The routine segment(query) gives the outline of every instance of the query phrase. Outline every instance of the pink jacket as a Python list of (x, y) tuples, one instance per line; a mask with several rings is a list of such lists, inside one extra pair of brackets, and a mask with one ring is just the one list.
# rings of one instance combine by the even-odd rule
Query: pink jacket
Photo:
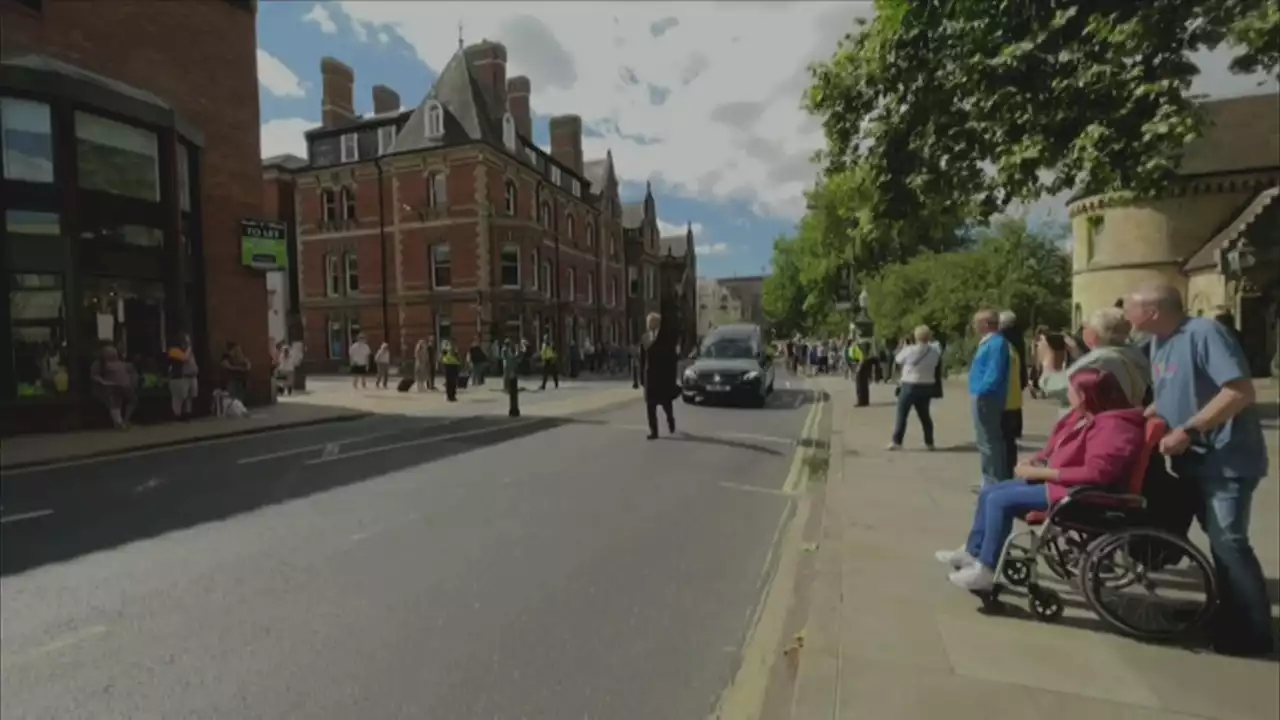
[(1046, 483), (1050, 505), (1054, 504), (1066, 497), (1069, 489), (1082, 485), (1111, 486), (1124, 489), (1135, 462), (1144, 450), (1145, 419), (1141, 408), (1103, 412), (1092, 417), (1074, 411), (1058, 421), (1047, 444), (1035, 457), (1047, 461), (1048, 467), (1059, 470), (1059, 478), (1055, 481)]

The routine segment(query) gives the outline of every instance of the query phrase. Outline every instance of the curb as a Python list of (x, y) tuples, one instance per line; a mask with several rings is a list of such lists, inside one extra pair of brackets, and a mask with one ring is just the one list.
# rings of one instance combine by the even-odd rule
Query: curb
[(374, 413), (358, 412), (347, 415), (309, 420), (262, 428), (237, 428), (226, 432), (145, 444), (127, 448), (77, 454), (73, 453), (64, 455), (55, 460), (39, 460), (0, 465), (0, 472), (25, 471), (36, 470), (47, 467), (97, 460), (105, 460), (140, 452), (147, 452), (198, 444), (212, 440), (219, 440), (244, 436), (354, 421), (372, 416)]

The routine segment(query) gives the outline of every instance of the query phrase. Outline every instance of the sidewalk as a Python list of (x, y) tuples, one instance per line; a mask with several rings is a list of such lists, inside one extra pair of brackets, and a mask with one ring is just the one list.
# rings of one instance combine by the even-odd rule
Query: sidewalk
[(148, 449), (174, 446), (211, 439), (244, 435), (292, 427), (298, 427), (360, 418), (369, 414), (358, 409), (317, 404), (281, 404), (251, 409), (250, 417), (234, 419), (206, 417), (186, 422), (174, 422), (155, 425), (136, 426), (126, 431), (108, 429), (39, 435), (21, 435), (4, 439), (0, 451), (0, 469), (9, 470), (122, 454)]
[[(979, 615), (977, 599), (951, 586), (932, 553), (961, 544), (971, 522), (978, 460), (969, 448), (972, 438), (964, 386), (948, 382), (946, 398), (933, 405), (940, 452), (923, 452), (918, 423), (909, 426), (906, 452), (885, 451), (894, 411), (891, 386), (875, 386), (870, 408), (853, 408), (852, 384), (830, 378), (815, 381), (830, 393), (833, 412), (829, 471), (822, 528), (812, 586), (808, 590), (809, 603), (790, 716), (793, 720), (908, 720), (931, 718), (997, 720), (1042, 717), (1048, 720), (1274, 720), (1280, 716), (1280, 667), (1272, 660), (1244, 660), (1138, 643), (1112, 634), (1067, 594), (1068, 614), (1057, 624), (1043, 624), (1015, 611), (999, 618)], [(1265, 481), (1255, 497), (1251, 535), (1268, 578), (1280, 577), (1280, 491), (1274, 476)], [(1027, 441), (1043, 440), (1054, 420), (1054, 406), (1030, 400), (1025, 412)], [(1273, 468), (1280, 448), (1270, 447)]]

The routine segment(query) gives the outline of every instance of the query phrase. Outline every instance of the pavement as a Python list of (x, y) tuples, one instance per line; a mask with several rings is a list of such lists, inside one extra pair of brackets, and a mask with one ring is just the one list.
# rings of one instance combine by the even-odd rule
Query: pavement
[[(364, 398), (372, 414), (354, 419), (7, 471), (0, 492), (0, 717), (18, 718), (361, 718), (682, 720), (708, 717), (731, 688), (762, 685), (738, 682), (770, 617), (760, 611), (794, 554), (780, 551), (798, 512), (800, 462), (816, 443), (807, 436), (820, 424), (824, 397), (797, 384), (780, 387), (764, 410), (677, 405), (679, 433), (648, 442), (638, 392), (618, 387), (528, 394), (525, 418), (505, 418), (505, 399), (482, 401), (477, 390), (437, 412), (400, 399)], [(320, 385), (297, 404), (326, 396)]]
[[(829, 395), (833, 412), (826, 483), (808, 489), (821, 499), (821, 520), (811, 523), (805, 538), (810, 552), (787, 599), (787, 619), (763, 715), (766, 720), (811, 720), (949, 718), (954, 720), (1053, 719), (1128, 720), (1271, 720), (1280, 717), (1280, 667), (1275, 658), (1253, 660), (1222, 657), (1179, 647), (1143, 644), (1114, 635), (1085, 609), (1079, 596), (1063, 584), (1055, 587), (1066, 597), (1067, 614), (1058, 624), (1044, 624), (1019, 611), (1020, 598), (1006, 616), (979, 615), (975, 598), (951, 586), (932, 553), (960, 545), (971, 523), (977, 469), (964, 386), (950, 382), (946, 398), (933, 404), (940, 452), (925, 453), (914, 417), (908, 431), (906, 452), (885, 451), (893, 415), (892, 387), (876, 386), (870, 408), (854, 408), (849, 382), (823, 378), (813, 383)], [(1273, 471), (1254, 498), (1251, 536), (1267, 576), (1273, 603), (1280, 594), (1280, 491)], [(1030, 400), (1025, 411), (1028, 444), (1044, 440), (1054, 420), (1054, 406)], [(1263, 409), (1273, 468), (1279, 458), (1274, 401)], [(1197, 529), (1193, 539), (1207, 546)]]

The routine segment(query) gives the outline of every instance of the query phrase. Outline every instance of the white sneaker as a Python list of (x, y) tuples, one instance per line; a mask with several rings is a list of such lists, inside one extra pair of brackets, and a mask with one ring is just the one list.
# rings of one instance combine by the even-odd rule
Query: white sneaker
[(954, 570), (959, 570), (974, 564), (978, 561), (968, 553), (963, 547), (955, 550), (945, 550), (936, 552), (935, 557), (939, 562), (949, 566)]
[(990, 590), (995, 586), (995, 576), (992, 570), (978, 563), (974, 563), (953, 573), (948, 577), (951, 583), (964, 590), (980, 592)]
[(886, 448), (886, 450), (891, 451), (899, 451), (902, 449), (902, 445), (894, 443), (890, 443)]

